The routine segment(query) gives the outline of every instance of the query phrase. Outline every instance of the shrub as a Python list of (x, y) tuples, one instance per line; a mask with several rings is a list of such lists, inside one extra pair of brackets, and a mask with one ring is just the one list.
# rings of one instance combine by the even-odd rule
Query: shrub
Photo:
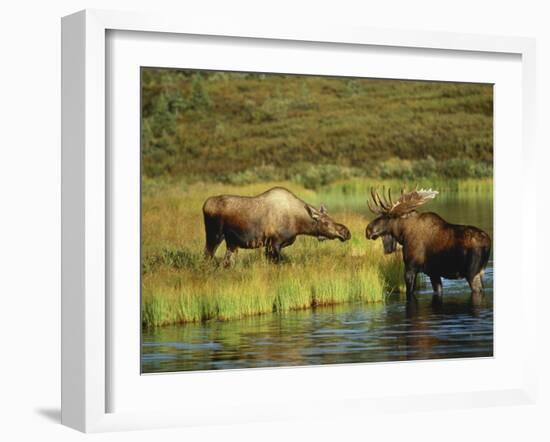
[(202, 75), (198, 72), (193, 78), (191, 85), (191, 91), (189, 103), (191, 109), (198, 110), (209, 109), (212, 103), (203, 83)]
[(337, 180), (350, 177), (349, 169), (337, 166), (332, 164), (320, 165), (305, 164), (301, 166), (294, 176), (292, 176), (292, 180), (297, 183), (302, 185), (307, 189), (312, 189), (314, 190), (331, 183)]

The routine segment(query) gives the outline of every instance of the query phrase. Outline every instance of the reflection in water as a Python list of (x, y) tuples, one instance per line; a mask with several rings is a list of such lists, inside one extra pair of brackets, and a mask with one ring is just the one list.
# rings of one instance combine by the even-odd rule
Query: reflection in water
[[(444, 280), (444, 294), (442, 298), (432, 296), (429, 280), (418, 294), (416, 302), (407, 304), (402, 296), (391, 296), (385, 304), (374, 305), (352, 304), (279, 314), (267, 315), (234, 321), (181, 325), (144, 331), (142, 335), (142, 373), (157, 372), (349, 363), (468, 357), (485, 357), (493, 355), (493, 264), (491, 260), (484, 277), (485, 293), (480, 299), (472, 299), (467, 283), (463, 280), (455, 281)], [(426, 208), (437, 212), (450, 222), (477, 225), (492, 235), (492, 199), (489, 194), (474, 198), (446, 197), (435, 201)]]

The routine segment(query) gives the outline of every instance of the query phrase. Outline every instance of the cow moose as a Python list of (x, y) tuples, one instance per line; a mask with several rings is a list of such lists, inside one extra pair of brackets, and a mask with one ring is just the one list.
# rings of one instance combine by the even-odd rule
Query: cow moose
[(204, 223), (206, 236), (205, 257), (213, 257), (220, 243), (225, 239), (226, 245), (226, 252), (223, 265), (231, 265), (232, 257), (238, 248), (251, 249), (265, 247), (266, 256), (273, 262), (279, 262), (281, 258), (281, 249), (293, 244), (298, 235), (307, 235), (315, 237), (320, 240), (329, 239), (349, 240), (351, 236), (349, 229), (342, 224), (337, 223), (329, 216), (324, 205), (317, 209), (303, 201), (287, 189), (280, 187), (274, 187), (259, 195), (253, 197), (229, 195), (214, 196), (207, 199), (203, 206)]
[(417, 273), (421, 272), (429, 276), (435, 295), (442, 295), (442, 278), (453, 279), (466, 278), (474, 296), (479, 296), (483, 290), (482, 276), (490, 255), (491, 239), (487, 233), (476, 227), (449, 223), (433, 212), (419, 213), (415, 209), (433, 199), (438, 193), (438, 191), (421, 189), (405, 193), (402, 189), (400, 198), (394, 203), (389, 189), (387, 197), (382, 191), (383, 198), (371, 188), (372, 205), (367, 201), (368, 208), (377, 216), (366, 228), (366, 238), (372, 240), (382, 237), (385, 253), (394, 253), (397, 243), (402, 244), (407, 299), (412, 300), (414, 293)]

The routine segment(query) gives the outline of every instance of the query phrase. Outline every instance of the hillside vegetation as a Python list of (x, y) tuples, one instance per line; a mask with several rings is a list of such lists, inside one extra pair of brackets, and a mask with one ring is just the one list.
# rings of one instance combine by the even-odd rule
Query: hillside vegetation
[(459, 178), (479, 178), (492, 176), (493, 144), (492, 126), (493, 110), (492, 85), (434, 82), (343, 78), (308, 76), (186, 71), (144, 68), (142, 72), (142, 151), (143, 173), (146, 178), (183, 179), (188, 182), (207, 181), (242, 184), (271, 180), (291, 180), (312, 189), (339, 179), (358, 177), (413, 179), (428, 177)]

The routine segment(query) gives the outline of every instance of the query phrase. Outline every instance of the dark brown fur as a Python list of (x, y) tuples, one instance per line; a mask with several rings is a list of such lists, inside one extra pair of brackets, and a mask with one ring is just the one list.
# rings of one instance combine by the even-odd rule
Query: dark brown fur
[(281, 187), (275, 187), (255, 197), (249, 197), (230, 195), (221, 195), (208, 198), (203, 206), (206, 239), (205, 252), (206, 257), (213, 257), (220, 243), (225, 240), (227, 248), (224, 263), (230, 264), (233, 254), (239, 248), (250, 249), (264, 247), (269, 258), (277, 262), (281, 259), (281, 249), (294, 243), (297, 235), (315, 236), (319, 239), (333, 239), (348, 240), (351, 236), (349, 231), (344, 225), (336, 223), (328, 216), (323, 206), (318, 210), (301, 200), (288, 190)]
[(381, 236), (384, 237), (385, 250), (388, 254), (395, 250), (395, 242), (391, 248), (391, 238), (403, 246), (403, 258), (405, 266), (405, 278), (408, 300), (413, 296), (417, 273), (421, 272), (426, 274), (430, 277), (434, 293), (438, 295), (442, 295), (442, 285), (441, 278), (453, 279), (466, 278), (474, 295), (482, 292), (482, 275), (489, 258), (491, 246), (491, 240), (488, 234), (476, 227), (448, 223), (435, 213), (420, 213), (413, 211), (402, 216), (380, 215), (367, 226), (366, 233), (367, 239), (375, 239)]

